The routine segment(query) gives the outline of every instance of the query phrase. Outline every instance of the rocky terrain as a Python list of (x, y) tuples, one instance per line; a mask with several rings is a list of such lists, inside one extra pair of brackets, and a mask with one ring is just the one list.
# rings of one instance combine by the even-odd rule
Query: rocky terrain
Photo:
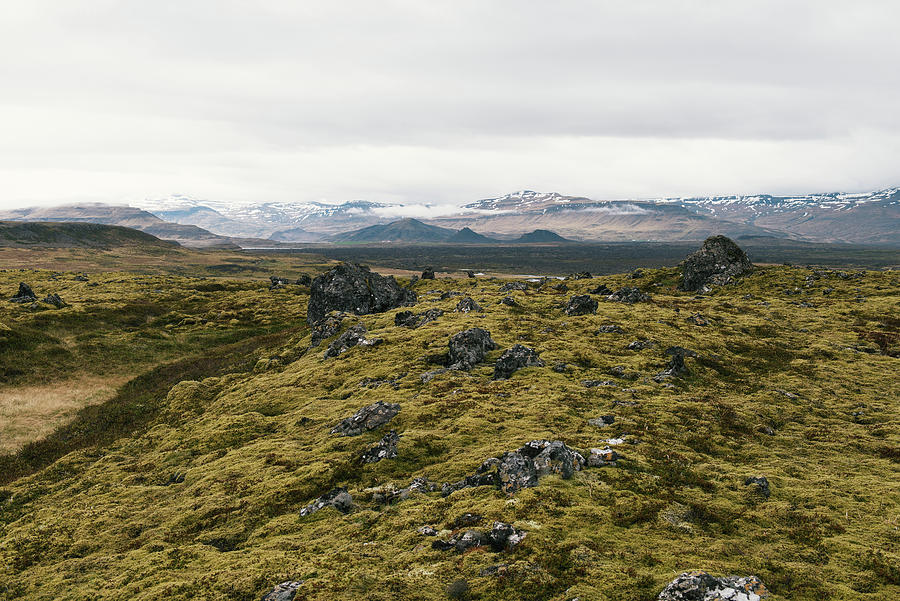
[[(211, 359), (173, 366), (148, 395), (97, 405), (57, 436), (26, 446), (0, 464), (0, 599), (199, 599), (287, 601), (305, 599), (490, 599), (648, 601), (891, 599), (900, 597), (900, 552), (897, 535), (900, 397), (900, 277), (894, 272), (754, 265), (732, 240), (716, 236), (676, 266), (598, 277), (582, 271), (564, 278), (504, 280), (471, 275), (443, 279), (430, 268), (414, 278), (385, 276), (351, 263), (252, 281), (120, 274), (84, 276), (29, 270), (0, 272), (6, 296), (0, 317), (0, 357), (13, 355), (26, 329), (62, 338), (103, 294), (129, 289), (153, 299), (160, 315), (115, 326), (179, 341), (244, 325), (256, 337)], [(25, 373), (49, 359), (37, 349), (26, 350), (17, 369)], [(98, 353), (108, 341), (97, 337), (89, 348)], [(40, 299), (58, 293), (61, 306)]]

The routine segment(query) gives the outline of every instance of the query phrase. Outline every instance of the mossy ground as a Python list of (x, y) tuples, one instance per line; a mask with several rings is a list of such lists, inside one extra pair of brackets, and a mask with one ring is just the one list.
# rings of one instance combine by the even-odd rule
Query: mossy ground
[[(568, 282), (570, 290), (513, 292), (521, 308), (499, 305), (501, 280), (420, 281), (418, 311), (442, 307), (445, 316), (416, 330), (393, 326), (396, 311), (358, 318), (385, 344), (322, 360), (323, 347), (310, 350), (303, 291), (268, 293), (235, 282), (219, 302), (208, 298), (206, 315), (248, 310), (260, 329), (285, 323), (285, 312), (292, 314), (295, 332), (259, 343), (250, 368), (181, 382), (156, 399), (158, 411), (145, 427), (99, 445), (82, 448), (0, 489), (0, 599), (257, 599), (279, 581), (305, 579), (297, 599), (444, 599), (450, 582), (466, 579), (472, 599), (650, 600), (680, 571), (699, 568), (718, 574), (757, 574), (779, 600), (900, 598), (900, 419), (897, 344), (900, 278), (893, 272), (868, 272), (859, 279), (826, 278), (807, 283), (810, 270), (771, 266), (701, 298), (675, 290), (676, 270), (647, 270), (641, 279), (613, 276)], [(625, 437), (618, 467), (583, 470), (569, 481), (550, 476), (510, 497), (488, 487), (461, 490), (446, 498), (430, 492), (384, 507), (372, 502), (372, 488), (408, 485), (413, 476), (453, 482), (473, 472), (483, 460), (537, 438), (557, 439), (585, 452), (613, 437)], [(462, 555), (437, 551), (415, 530), (426, 523), (441, 530), (466, 511), (513, 523), (529, 533), (516, 550), (499, 554), (479, 549)], [(385, 433), (381, 429), (348, 439), (328, 434), (334, 423), (378, 399), (402, 405), (390, 426), (400, 433), (399, 458), (361, 466), (357, 456)], [(471, 326), (487, 328), (501, 347), (471, 372), (449, 372), (423, 384), (419, 374), (434, 368), (425, 358), (445, 350), (449, 336)], [(632, 306), (601, 301), (597, 314), (569, 318), (560, 309), (566, 298), (600, 285), (638, 285), (653, 295), (653, 301)], [(522, 369), (506, 381), (491, 381), (492, 361), (516, 341), (538, 350), (548, 367)], [(300, 519), (300, 508), (335, 486), (347, 486), (358, 507), (346, 516), (330, 508)], [(692, 373), (667, 387), (650, 379), (665, 368), (664, 348), (676, 344), (701, 355), (686, 361)], [(486, 309), (482, 315), (453, 313), (458, 298), (438, 299), (446, 289), (467, 292)], [(750, 475), (766, 475), (773, 491), (767, 500), (742, 483)], [(654, 340), (658, 347), (638, 352), (623, 348), (636, 338)], [(600, 430), (586, 421), (603, 414), (616, 415), (615, 424)], [(152, 317), (161, 336), (178, 318)], [(596, 334), (600, 325), (618, 323), (625, 334)], [(367, 378), (396, 380), (396, 387), (360, 385)], [(135, 278), (133, 285), (149, 294), (160, 284)], [(705, 328), (684, 320), (698, 311), (711, 322)], [(586, 379), (615, 381), (617, 386), (583, 387)], [(549, 369), (556, 360), (570, 364), (567, 374)], [(628, 379), (608, 374), (613, 366), (624, 366)], [(481, 570), (505, 563), (498, 577)], [(169, 280), (175, 288), (193, 281)]]

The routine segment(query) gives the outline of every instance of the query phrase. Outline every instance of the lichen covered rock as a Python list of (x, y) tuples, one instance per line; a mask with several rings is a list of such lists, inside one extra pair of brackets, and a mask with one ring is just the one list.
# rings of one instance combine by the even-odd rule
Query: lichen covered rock
[(487, 353), (497, 348), (496, 344), (492, 339), (489, 331), (476, 327), (458, 333), (450, 338), (448, 359), (449, 365), (452, 369), (470, 370), (475, 365), (483, 361)]
[(415, 292), (398, 284), (392, 276), (386, 277), (370, 271), (367, 267), (348, 263), (342, 263), (314, 279), (310, 286), (310, 296), (307, 311), (307, 321), (311, 324), (317, 323), (332, 311), (342, 311), (362, 315), (387, 311), (395, 308), (414, 304), (417, 299)]
[(754, 268), (752, 264), (744, 251), (730, 239), (724, 236), (719, 235), (707, 238), (699, 250), (687, 256), (682, 264), (682, 276), (681, 289), (689, 291), (704, 291), (715, 285), (724, 285), (733, 282), (735, 277), (748, 273)]
[(506, 350), (496, 362), (493, 380), (507, 379), (516, 371), (521, 368), (534, 366), (539, 367), (543, 367), (544, 363), (533, 349), (519, 344), (517, 344)]
[(715, 577), (703, 571), (694, 571), (681, 574), (663, 589), (657, 597), (657, 601), (758, 601), (770, 595), (761, 581), (755, 576), (739, 577), (735, 576), (721, 577)]
[(355, 436), (376, 428), (386, 423), (399, 413), (401, 405), (379, 401), (357, 411), (354, 415), (343, 420), (331, 430), (331, 434), (339, 434), (343, 436)]

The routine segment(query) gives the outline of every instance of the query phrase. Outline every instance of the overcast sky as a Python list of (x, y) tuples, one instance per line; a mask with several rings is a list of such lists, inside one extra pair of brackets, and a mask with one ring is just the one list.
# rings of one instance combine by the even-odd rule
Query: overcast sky
[(725, 193), (859, 191), (900, 184), (900, 1), (628, 1), (522, 0), (208, 1), (19, 0), (4, 3), (0, 26), (0, 208), (79, 201), (126, 202), (178, 193), (200, 198), (236, 201), (374, 200), (413, 203), (461, 203), (525, 188), (606, 199)]

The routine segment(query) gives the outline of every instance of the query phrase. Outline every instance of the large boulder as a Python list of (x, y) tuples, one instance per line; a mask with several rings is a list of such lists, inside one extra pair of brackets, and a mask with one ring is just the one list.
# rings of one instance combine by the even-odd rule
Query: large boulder
[(475, 327), (458, 333), (451, 337), (449, 343), (449, 364), (452, 369), (470, 370), (475, 365), (483, 360), (488, 352), (497, 348), (496, 344), (491, 338), (489, 331)]
[(573, 316), (595, 313), (598, 307), (598, 302), (587, 295), (577, 295), (570, 298), (564, 310), (566, 315)]
[(343, 436), (356, 436), (385, 424), (400, 412), (400, 405), (379, 401), (357, 411), (354, 415), (343, 420), (331, 430), (331, 434), (339, 434)]
[(683, 572), (663, 589), (657, 597), (657, 601), (758, 601), (770, 595), (757, 576), (737, 577), (738, 576), (716, 577), (702, 571)]
[(310, 286), (310, 296), (307, 312), (307, 320), (309, 324), (316, 324), (332, 311), (341, 311), (354, 313), (360, 315), (382, 312), (402, 306), (409, 306), (417, 301), (416, 293), (410, 289), (401, 287), (392, 276), (386, 277), (371, 272), (367, 267), (348, 263), (342, 263), (314, 279)]
[(19, 284), (18, 293), (10, 299), (11, 302), (20, 303), (34, 302), (37, 301), (37, 297), (30, 286), (26, 283), (23, 282)]
[(724, 236), (719, 235), (707, 238), (699, 250), (687, 256), (682, 264), (682, 278), (681, 289), (689, 291), (704, 291), (715, 285), (724, 285), (732, 282), (734, 278), (749, 272), (754, 268), (752, 264), (744, 251), (730, 239)]
[(516, 371), (521, 368), (533, 366), (543, 367), (544, 363), (533, 349), (516, 343), (514, 346), (506, 350), (496, 362), (493, 380), (507, 379)]

